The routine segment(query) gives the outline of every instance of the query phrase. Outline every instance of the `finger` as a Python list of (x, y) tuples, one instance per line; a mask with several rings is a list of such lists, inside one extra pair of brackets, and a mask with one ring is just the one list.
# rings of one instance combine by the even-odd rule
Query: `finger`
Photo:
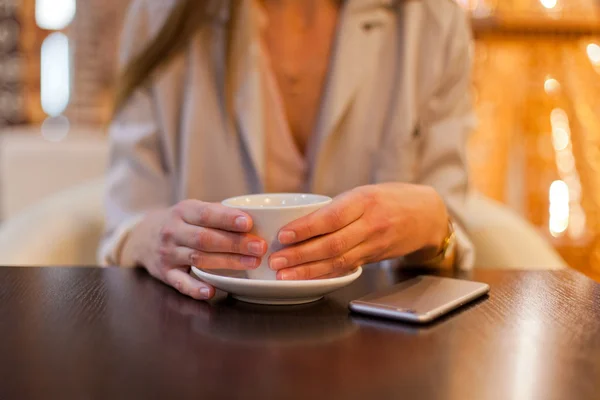
[(208, 203), (195, 200), (182, 201), (173, 209), (183, 220), (189, 224), (209, 228), (219, 229), (234, 232), (249, 232), (252, 228), (252, 220), (250, 216), (239, 210), (216, 203)]
[(360, 218), (364, 211), (362, 203), (356, 200), (354, 195), (351, 192), (337, 198), (330, 204), (304, 217), (298, 219), (283, 227), (279, 233), (278, 238), (279, 242), (286, 245), (302, 242), (311, 238), (337, 231), (350, 224)]
[(362, 245), (355, 248), (343, 255), (332, 259), (324, 260), (282, 270), (277, 273), (278, 280), (309, 280), (325, 276), (332, 275), (337, 276), (345, 274), (355, 269), (359, 266), (364, 264), (362, 261), (365, 256), (365, 248), (367, 247)]
[(166, 265), (190, 265), (206, 269), (225, 269), (244, 270), (255, 269), (260, 265), (261, 259), (253, 256), (247, 256), (225, 253), (207, 253), (181, 246), (172, 249), (162, 260)]
[(191, 276), (187, 271), (187, 267), (185, 268), (177, 268), (168, 270), (164, 276), (164, 282), (173, 287), (183, 294), (198, 300), (206, 300), (212, 298), (214, 295), (215, 291), (213, 287)]
[(182, 222), (176, 226), (174, 235), (175, 243), (179, 245), (199, 250), (204, 252), (221, 253), (232, 253), (260, 257), (264, 256), (267, 250), (267, 243), (262, 239), (254, 235), (230, 232), (221, 230), (204, 228), (188, 224)]
[(279, 270), (313, 262), (335, 258), (346, 253), (363, 242), (367, 231), (365, 222), (361, 219), (335, 232), (322, 236), (317, 237), (293, 246), (284, 249), (271, 255), (269, 262), (270, 269)]

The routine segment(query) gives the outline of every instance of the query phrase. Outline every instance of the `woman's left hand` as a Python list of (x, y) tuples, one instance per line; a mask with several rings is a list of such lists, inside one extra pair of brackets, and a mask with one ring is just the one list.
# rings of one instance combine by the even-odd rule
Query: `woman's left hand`
[(342, 275), (362, 265), (407, 255), (426, 248), (439, 249), (448, 232), (448, 214), (444, 203), (438, 193), (432, 187), (399, 183), (387, 183), (360, 187), (340, 195), (329, 205), (307, 216), (290, 223), (279, 232), (278, 240), (288, 247), (271, 255), (269, 262), (271, 268), (278, 271), (278, 279), (287, 280), (300, 280), (320, 278), (328, 278)]

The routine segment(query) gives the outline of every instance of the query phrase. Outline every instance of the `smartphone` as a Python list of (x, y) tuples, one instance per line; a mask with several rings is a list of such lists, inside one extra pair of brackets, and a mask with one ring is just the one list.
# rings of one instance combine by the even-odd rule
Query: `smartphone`
[(395, 285), (385, 290), (368, 295), (357, 300), (351, 301), (349, 306), (351, 310), (358, 313), (416, 323), (428, 323), (459, 307), (488, 293), (490, 289), (489, 285), (477, 282), (441, 277), (422, 275)]

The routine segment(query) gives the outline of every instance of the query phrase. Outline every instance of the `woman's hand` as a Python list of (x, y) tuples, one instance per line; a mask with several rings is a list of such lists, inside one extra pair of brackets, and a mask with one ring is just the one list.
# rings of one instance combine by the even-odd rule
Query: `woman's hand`
[(252, 219), (245, 213), (219, 204), (207, 203), (195, 200), (186, 200), (169, 209), (151, 213), (135, 228), (125, 246), (122, 258), (131, 259), (145, 267), (150, 274), (181, 292), (196, 299), (210, 299), (214, 294), (214, 288), (189, 275), (191, 265), (207, 269), (232, 269), (245, 270), (257, 268), (267, 250), (267, 245), (264, 240), (249, 234), (252, 227)]
[(356, 188), (338, 197), (329, 205), (307, 216), (290, 223), (280, 231), (278, 239), (283, 244), (291, 246), (271, 255), (269, 262), (271, 268), (278, 271), (278, 279), (289, 280), (298, 280), (333, 277), (341, 275), (362, 265), (407, 255), (426, 248), (438, 249), (448, 232), (448, 215), (444, 202), (432, 187), (397, 183), (387, 183)]

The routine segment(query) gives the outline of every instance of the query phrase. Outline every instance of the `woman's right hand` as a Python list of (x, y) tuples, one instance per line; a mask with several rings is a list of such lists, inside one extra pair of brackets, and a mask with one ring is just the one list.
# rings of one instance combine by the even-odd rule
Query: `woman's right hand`
[(267, 250), (267, 244), (263, 239), (249, 234), (252, 227), (252, 218), (241, 211), (215, 203), (208, 203), (195, 200), (185, 200), (168, 209), (149, 213), (143, 221), (132, 232), (123, 250), (122, 257), (143, 265), (152, 276), (175, 288), (181, 293), (197, 299), (208, 299), (214, 296), (214, 288), (204, 282), (198, 280), (189, 274), (190, 266), (206, 269), (228, 269), (247, 270), (257, 268)]

